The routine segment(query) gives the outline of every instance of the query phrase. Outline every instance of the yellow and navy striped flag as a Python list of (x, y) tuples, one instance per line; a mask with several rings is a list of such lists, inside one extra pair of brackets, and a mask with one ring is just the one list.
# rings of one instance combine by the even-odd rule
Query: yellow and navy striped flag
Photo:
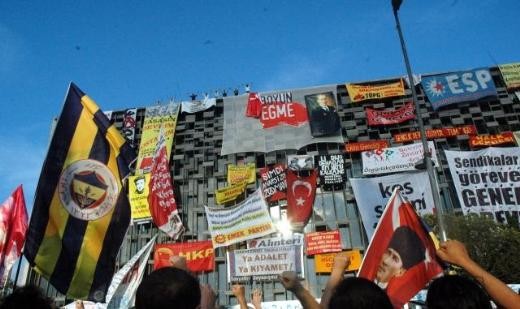
[(125, 179), (129, 174), (129, 164), (135, 160), (135, 153), (93, 100), (86, 95), (75, 85), (71, 82), (62, 112), (58, 120), (41, 173), (35, 196), (34, 205), (28, 230), (24, 253), (33, 268), (46, 278), (60, 292), (72, 298), (93, 300), (98, 302), (103, 301), (114, 272), (116, 257), (130, 222), (130, 210)]

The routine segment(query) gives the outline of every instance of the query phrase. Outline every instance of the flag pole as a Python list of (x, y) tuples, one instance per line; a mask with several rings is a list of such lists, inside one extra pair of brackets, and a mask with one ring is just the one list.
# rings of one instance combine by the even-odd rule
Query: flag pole
[(398, 15), (398, 11), (402, 3), (402, 0), (392, 0), (393, 13), (394, 15), (396, 26), (400, 41), (403, 56), (406, 67), (409, 83), (412, 93), (412, 99), (414, 103), (416, 112), (416, 116), (421, 138), (424, 154), (424, 160), (429, 178), (434, 204), (436, 210), (440, 236), (441, 241), (446, 241), (447, 239), (446, 226), (444, 220), (444, 210), (441, 203), (435, 175), (432, 162), (432, 155), (429, 149), (426, 137), (422, 116), (420, 112), (420, 107), (417, 98), (413, 76), (402, 32)]

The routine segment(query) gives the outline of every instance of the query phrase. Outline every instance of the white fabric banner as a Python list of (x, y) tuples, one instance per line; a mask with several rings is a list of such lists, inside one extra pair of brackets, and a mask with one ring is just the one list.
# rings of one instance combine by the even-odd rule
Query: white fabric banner
[(399, 188), (403, 196), (409, 200), (419, 215), (429, 214), (433, 213), (434, 204), (428, 175), (426, 171), (414, 173), (403, 173), (371, 178), (350, 178), (350, 182), (354, 193), (358, 208), (360, 212), (368, 239), (371, 239), (377, 224), (392, 193), (395, 188)]
[(216, 98), (210, 98), (206, 96), (203, 100), (183, 101), (181, 103), (181, 111), (185, 113), (195, 113), (206, 110), (216, 105)]
[[(341, 133), (334, 136), (312, 137), (308, 119), (297, 126), (290, 125), (284, 123), (268, 128), (264, 128), (259, 118), (246, 117), (246, 109), (248, 102), (248, 95), (224, 97), (224, 128), (221, 155), (225, 155), (240, 152), (267, 152), (285, 149), (299, 149), (306, 145), (316, 143), (344, 143)], [(332, 97), (336, 98), (336, 85), (311, 88), (258, 93), (263, 105), (268, 105), (273, 108), (267, 115), (270, 120), (287, 116), (295, 111), (287, 106), (298, 104), (299, 108), (306, 110), (306, 97), (324, 93), (330, 93)], [(277, 102), (288, 105), (274, 108)]]
[(271, 218), (265, 201), (262, 196), (261, 189), (257, 189), (254, 193), (249, 196), (246, 200), (234, 207), (230, 208), (214, 208), (205, 206), (206, 215), (213, 245), (214, 248), (226, 246), (245, 240), (261, 237), (277, 231)]
[(455, 188), (464, 214), (473, 213), (491, 215), (497, 222), (508, 222), (513, 217), (519, 217), (520, 211), (520, 147), (500, 148), (491, 147), (478, 151), (445, 151), (446, 156)]
[[(423, 158), (424, 153), (422, 143), (416, 143), (410, 145), (395, 147), (384, 148), (362, 152), (363, 171), (363, 175), (371, 175), (389, 173), (407, 171), (416, 171), (415, 166), (416, 163)], [(437, 157), (433, 141), (428, 141), (428, 145), (429, 149), (432, 154), (432, 160), (436, 166), (438, 164)]]

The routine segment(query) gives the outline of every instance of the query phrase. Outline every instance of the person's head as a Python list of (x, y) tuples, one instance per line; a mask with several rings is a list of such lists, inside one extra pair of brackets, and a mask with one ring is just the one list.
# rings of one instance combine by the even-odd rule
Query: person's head
[(405, 271), (424, 260), (425, 256), (425, 248), (421, 240), (413, 230), (405, 226), (401, 226), (395, 230), (386, 251), (383, 253), (376, 275), (377, 282), (386, 283), (393, 277), (403, 275)]
[(145, 189), (145, 182), (146, 184), (145, 177), (143, 176), (139, 176), (134, 179), (135, 186), (138, 193), (143, 193)]
[(356, 277), (350, 277), (344, 279), (336, 288), (333, 293), (329, 304), (329, 308), (379, 308), (383, 309), (387, 308), (389, 309), (393, 308), (390, 300), (385, 292), (373, 282), (364, 278)]
[(429, 285), (426, 301), (428, 309), (444, 309), (457, 308), (466, 309), (464, 308), (485, 309), (492, 308), (491, 306), (489, 297), (479, 285), (471, 279), (457, 275), (448, 275), (436, 279)]
[(190, 309), (197, 308), (200, 304), (201, 294), (198, 280), (186, 271), (176, 268), (170, 267), (166, 267), (154, 271), (144, 278), (137, 290), (136, 294), (135, 309), (152, 309), (169, 308)]
[(34, 308), (48, 309), (55, 308), (50, 298), (44, 296), (40, 289), (38, 287), (31, 285), (21, 287), (14, 290), (12, 294), (8, 295), (1, 303), (0, 308), (3, 309), (36, 309)]
[(327, 107), (333, 107), (334, 103), (333, 105), (331, 98), (329, 94), (319, 94), (316, 96), (316, 100), (317, 102), (322, 108)]

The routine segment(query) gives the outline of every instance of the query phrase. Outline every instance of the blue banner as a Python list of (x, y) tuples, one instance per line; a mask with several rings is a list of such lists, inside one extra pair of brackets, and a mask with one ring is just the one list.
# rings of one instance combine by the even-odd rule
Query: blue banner
[(445, 74), (427, 76), (423, 76), (421, 83), (424, 90), (434, 110), (436, 110), (440, 107), (455, 103), (471, 101), (477, 100), (489, 96), (497, 96), (496, 89), (491, 75), (488, 69), (480, 69), (462, 71)]

